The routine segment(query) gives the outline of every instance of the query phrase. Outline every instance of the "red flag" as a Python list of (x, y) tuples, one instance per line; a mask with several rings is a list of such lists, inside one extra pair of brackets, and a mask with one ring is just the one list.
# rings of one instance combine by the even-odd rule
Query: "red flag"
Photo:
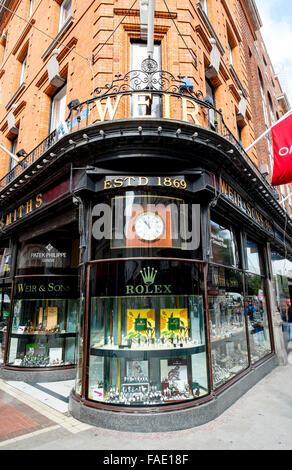
[(272, 181), (271, 185), (275, 186), (290, 183), (292, 182), (292, 114), (290, 114), (284, 120), (272, 127), (271, 129), (273, 142), (274, 164)]

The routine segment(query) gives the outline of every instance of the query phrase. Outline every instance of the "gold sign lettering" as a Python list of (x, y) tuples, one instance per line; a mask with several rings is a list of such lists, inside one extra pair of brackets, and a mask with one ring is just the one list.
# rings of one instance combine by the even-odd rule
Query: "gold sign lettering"
[(43, 198), (42, 194), (38, 194), (35, 198), (36, 199), (31, 199), (26, 202), (7, 214), (2, 216), (0, 223), (1, 227), (4, 228), (21, 219), (25, 216), (31, 213), (36, 209), (40, 208), (42, 206), (43, 202)]
[(111, 179), (104, 179), (104, 190), (113, 189), (124, 187), (151, 186), (155, 186), (185, 190), (187, 189), (187, 183), (183, 177), (163, 177), (159, 176), (155, 177), (148, 177), (144, 176), (134, 177), (126, 176), (128, 177), (114, 177)]
[(237, 191), (224, 181), (222, 179), (221, 188), (221, 193), (230, 201), (239, 208), (260, 225), (267, 230), (270, 231), (272, 230), (271, 223), (266, 219), (252, 206), (247, 202), (242, 199), (241, 195), (238, 194)]

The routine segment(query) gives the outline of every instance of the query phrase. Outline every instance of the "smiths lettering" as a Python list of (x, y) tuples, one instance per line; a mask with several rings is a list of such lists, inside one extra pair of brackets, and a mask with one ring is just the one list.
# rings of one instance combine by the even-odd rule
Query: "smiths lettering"
[(20, 205), (12, 211), (5, 215), (3, 215), (0, 221), (0, 228), (3, 229), (7, 227), (33, 212), (37, 209), (41, 207), (43, 203), (43, 198), (42, 194), (38, 194), (35, 198), (29, 200)]

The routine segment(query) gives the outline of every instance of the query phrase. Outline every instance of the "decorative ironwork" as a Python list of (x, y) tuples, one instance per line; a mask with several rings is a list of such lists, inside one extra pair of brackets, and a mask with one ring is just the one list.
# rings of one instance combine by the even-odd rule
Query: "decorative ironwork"
[(103, 87), (99, 87), (95, 89), (95, 98), (105, 96), (110, 94), (127, 93), (141, 91), (151, 91), (184, 94), (188, 94), (196, 98), (196, 95), (192, 93), (193, 87), (186, 86), (181, 76), (176, 77), (170, 72), (163, 70), (158, 70), (158, 63), (150, 57), (142, 61), (141, 70), (134, 70), (127, 72), (123, 77), (121, 74), (117, 74), (111, 84), (108, 84)]

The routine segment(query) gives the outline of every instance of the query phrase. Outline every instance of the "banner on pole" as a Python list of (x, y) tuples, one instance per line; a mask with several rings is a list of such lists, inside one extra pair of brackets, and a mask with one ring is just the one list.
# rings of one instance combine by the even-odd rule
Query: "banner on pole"
[(273, 142), (274, 164), (272, 182), (272, 186), (278, 186), (283, 184), (292, 183), (292, 113), (287, 118), (275, 125), (271, 128)]

